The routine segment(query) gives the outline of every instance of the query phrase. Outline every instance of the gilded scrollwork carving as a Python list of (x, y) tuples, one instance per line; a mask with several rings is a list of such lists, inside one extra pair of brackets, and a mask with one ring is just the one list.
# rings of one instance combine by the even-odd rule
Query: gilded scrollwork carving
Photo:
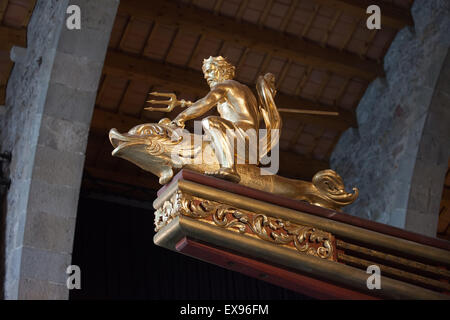
[(276, 244), (288, 246), (294, 248), (299, 252), (319, 257), (325, 259), (334, 260), (333, 236), (329, 233), (310, 226), (299, 225), (282, 219), (238, 209), (225, 204), (199, 198), (177, 191), (170, 199), (165, 201), (161, 207), (155, 211), (155, 230), (158, 231), (167, 224), (175, 217), (179, 215), (183, 215), (191, 218), (203, 220), (225, 229), (233, 230), (242, 234), (253, 235), (263, 240)]

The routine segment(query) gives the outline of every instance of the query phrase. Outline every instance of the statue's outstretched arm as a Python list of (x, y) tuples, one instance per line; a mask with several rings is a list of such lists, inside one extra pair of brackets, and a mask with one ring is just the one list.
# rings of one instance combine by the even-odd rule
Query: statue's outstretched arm
[(204, 97), (198, 100), (189, 107), (182, 112), (173, 120), (177, 125), (182, 127), (185, 121), (196, 118), (206, 113), (218, 103), (224, 96), (225, 92), (225, 88), (223, 88), (219, 85), (218, 85), (213, 89)]

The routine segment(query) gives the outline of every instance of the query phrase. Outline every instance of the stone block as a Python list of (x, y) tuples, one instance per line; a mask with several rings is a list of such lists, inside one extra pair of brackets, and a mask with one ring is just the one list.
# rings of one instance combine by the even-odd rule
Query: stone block
[(427, 117), (425, 131), (434, 136), (441, 141), (444, 145), (448, 145), (450, 141), (449, 136), (450, 138), (450, 96), (445, 93), (441, 91), (435, 93), (431, 104), (430, 111)]
[[(14, 208), (16, 212), (26, 212), (27, 204), (28, 197), (30, 188), (30, 179), (18, 179), (16, 178), (12, 180), (10, 188), (7, 195), (7, 201), (8, 205)], [(7, 221), (8, 223), (8, 218)]]
[(18, 279), (11, 279), (7, 278), (6, 280), (5, 278), (4, 289), (4, 299), (7, 300), (17, 300), (18, 298), (19, 288), (19, 284), (20, 280)]
[(421, 213), (414, 210), (408, 210), (405, 222), (405, 229), (407, 230), (432, 237), (436, 237), (437, 233), (438, 214), (432, 215)]
[(71, 263), (71, 255), (64, 253), (54, 252), (46, 250), (24, 246), (22, 251), (21, 270), (21, 278), (33, 279), (51, 282), (65, 285), (67, 278), (66, 269)]
[(64, 151), (74, 153), (84, 154), (86, 148), (89, 129), (89, 125), (83, 123), (79, 123), (68, 120), (58, 119), (47, 115), (43, 115), (40, 130), (38, 144), (40, 145), (49, 147), (59, 151)]
[(32, 15), (28, 25), (27, 35), (28, 47), (36, 46), (45, 48), (56, 47), (59, 37), (59, 32), (64, 24), (65, 12), (69, 0), (48, 0), (46, 1), (37, 1)]
[(439, 80), (436, 88), (438, 93), (439, 92), (441, 91), (444, 92), (448, 95), (450, 95), (450, 52), (448, 49), (447, 54), (447, 56), (440, 72), (439, 76)]
[(450, 21), (449, 22), (450, 10), (450, 3), (446, 0), (415, 0), (411, 9), (411, 13), (413, 17), (416, 33), (420, 36), (426, 36), (431, 34), (437, 35), (439, 40), (444, 41), (448, 35), (447, 33)]
[(79, 57), (75, 55), (58, 52), (55, 57), (51, 78), (51, 82), (59, 83), (71, 88), (82, 91), (92, 92), (96, 92), (98, 88), (98, 84), (101, 76), (101, 72), (103, 67), (103, 63), (93, 61), (85, 57)]
[(410, 191), (408, 205), (408, 216), (411, 210), (412, 211), (420, 213), (424, 215), (429, 211), (428, 204), (429, 199), (430, 201), (429, 189), (427, 184), (417, 184), (419, 185), (412, 186)]
[(111, 34), (103, 30), (106, 28), (98, 29), (92, 29), (82, 26), (82, 30), (70, 30), (64, 27), (62, 31), (62, 36), (58, 44), (58, 52), (64, 53), (86, 58), (94, 62), (103, 63)]
[(424, 68), (424, 73), (420, 79), (422, 82), (424, 87), (434, 90), (438, 81), (443, 64), (448, 51), (448, 47), (440, 45), (441, 44), (436, 44), (434, 50), (428, 55), (426, 60), (425, 60), (429, 67)]
[(23, 63), (26, 61), (27, 49), (19, 46), (13, 46), (10, 51), (10, 58), (13, 62), (18, 63)]
[(389, 87), (395, 87), (397, 80), (402, 77), (406, 76), (409, 72), (405, 74), (399, 74), (399, 71), (407, 71), (407, 62), (406, 58), (408, 52), (414, 52), (412, 46), (419, 46), (415, 42), (413, 29), (407, 27), (402, 29), (397, 33), (388, 50), (383, 60), (383, 63), (386, 74), (386, 80)]
[(116, 14), (117, 10), (120, 0), (98, 0), (94, 1), (86, 0), (70, 0), (69, 3), (71, 5), (78, 5), (81, 10), (82, 20), (82, 24), (81, 28), (96, 29), (107, 31), (111, 30)]
[(418, 155), (418, 158), (422, 160), (427, 162), (427, 164), (437, 166), (435, 165), (447, 164), (449, 156), (448, 143), (448, 138), (450, 135), (445, 137), (437, 136), (437, 137), (428, 132), (425, 132), (420, 143)]
[(13, 180), (7, 198), (7, 208), (11, 208), (8, 212), (6, 219), (6, 238), (5, 236), (7, 250), (13, 250), (22, 246), (24, 229), (26, 217), (26, 209), (29, 191), (29, 180)]
[(72, 251), (72, 245), (75, 229), (75, 218), (66, 218), (61, 215), (54, 215), (41, 211), (37, 208), (32, 208), (28, 213), (25, 229), (24, 238), (24, 245), (27, 246), (40, 249), (49, 250), (53, 252), (65, 253), (70, 254)]
[(90, 124), (95, 103), (96, 96), (96, 92), (88, 91), (82, 91), (74, 89), (58, 83), (50, 82), (47, 94), (45, 105), (44, 114), (55, 118), (73, 121), (85, 124)]
[(20, 282), (19, 287), (19, 294), (18, 298), (21, 300), (67, 300), (69, 297), (69, 290), (65, 284), (58, 284), (47, 281), (32, 279), (23, 278)]
[[(85, 144), (104, 58), (119, 0), (80, 0), (83, 10), (85, 32), (70, 35), (65, 28), (66, 10), (69, 0), (47, 0), (37, 2), (28, 26), (26, 55), (15, 55), (20, 62), (15, 65), (8, 82), (6, 102), (7, 110), (2, 120), (2, 128), (0, 136), (2, 150), (12, 151), (13, 157), (10, 168), (12, 182), (7, 201), (6, 260), (5, 297), (9, 299), (24, 298), (68, 298), (68, 292), (63, 285), (66, 278), (65, 270), (71, 259), (70, 255), (60, 252), (70, 252), (75, 223), (75, 216), (84, 160)], [(30, 246), (37, 246), (57, 251), (44, 250)], [(23, 247), (24, 239), (29, 246)]]
[(18, 142), (12, 150), (12, 160), (10, 164), (11, 179), (20, 179), (25, 180), (31, 178), (33, 165), (34, 153), (34, 149), (30, 141), (28, 151), (26, 143)]
[(9, 281), (19, 280), (20, 278), (20, 268), (22, 253), (22, 247), (21, 247), (13, 249), (6, 252), (5, 261), (5, 278)]
[(402, 228), (402, 230), (405, 226), (406, 212), (406, 207), (400, 207), (402, 208), (397, 208), (392, 211), (389, 217), (389, 219), (388, 224), (393, 226), (395, 227)]
[(76, 153), (71, 153), (63, 151), (58, 151), (49, 147), (38, 145), (35, 158), (35, 164), (33, 172), (33, 178), (50, 184), (73, 187), (75, 188), (80, 186), (84, 161), (84, 155)]
[(30, 191), (28, 203), (28, 210), (39, 210), (57, 216), (68, 218), (74, 218), (76, 217), (79, 194), (79, 186), (67, 186), (47, 183), (38, 179), (34, 179), (30, 185)]
[[(390, 208), (396, 208), (394, 210), (399, 210), (398, 208), (403, 208), (402, 210), (406, 211), (407, 205), (408, 207), (409, 196), (410, 184), (403, 181), (394, 179), (395, 180), (388, 184), (387, 189), (387, 197), (390, 203), (387, 207)], [(404, 224), (404, 217), (403, 222)]]
[(26, 212), (15, 212), (15, 216), (14, 219), (8, 222), (7, 229), (8, 234), (7, 235), (6, 242), (9, 250), (14, 250), (21, 247), (23, 243), (24, 232), (26, 220)]

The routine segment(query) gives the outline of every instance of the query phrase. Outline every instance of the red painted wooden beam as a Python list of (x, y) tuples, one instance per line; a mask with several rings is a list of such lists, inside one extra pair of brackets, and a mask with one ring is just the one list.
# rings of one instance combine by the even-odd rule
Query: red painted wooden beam
[(378, 298), (371, 296), (346, 288), (338, 286), (291, 271), (253, 259), (246, 257), (206, 244), (190, 239), (185, 237), (178, 242), (176, 246), (177, 251), (209, 263), (259, 279), (302, 294), (306, 296), (318, 299), (333, 299), (372, 300)]

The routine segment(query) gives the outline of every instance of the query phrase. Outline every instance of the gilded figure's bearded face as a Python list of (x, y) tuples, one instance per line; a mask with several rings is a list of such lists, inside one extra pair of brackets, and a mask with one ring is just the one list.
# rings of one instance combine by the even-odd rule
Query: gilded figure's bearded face
[(220, 70), (214, 64), (206, 63), (208, 64), (204, 64), (204, 77), (206, 80), (209, 86), (211, 87), (215, 86), (219, 81), (220, 83)]
[(204, 74), (204, 77), (211, 88), (216, 85), (216, 84), (226, 80), (233, 79), (235, 67), (227, 62), (223, 57), (210, 57), (204, 60), (202, 69)]

